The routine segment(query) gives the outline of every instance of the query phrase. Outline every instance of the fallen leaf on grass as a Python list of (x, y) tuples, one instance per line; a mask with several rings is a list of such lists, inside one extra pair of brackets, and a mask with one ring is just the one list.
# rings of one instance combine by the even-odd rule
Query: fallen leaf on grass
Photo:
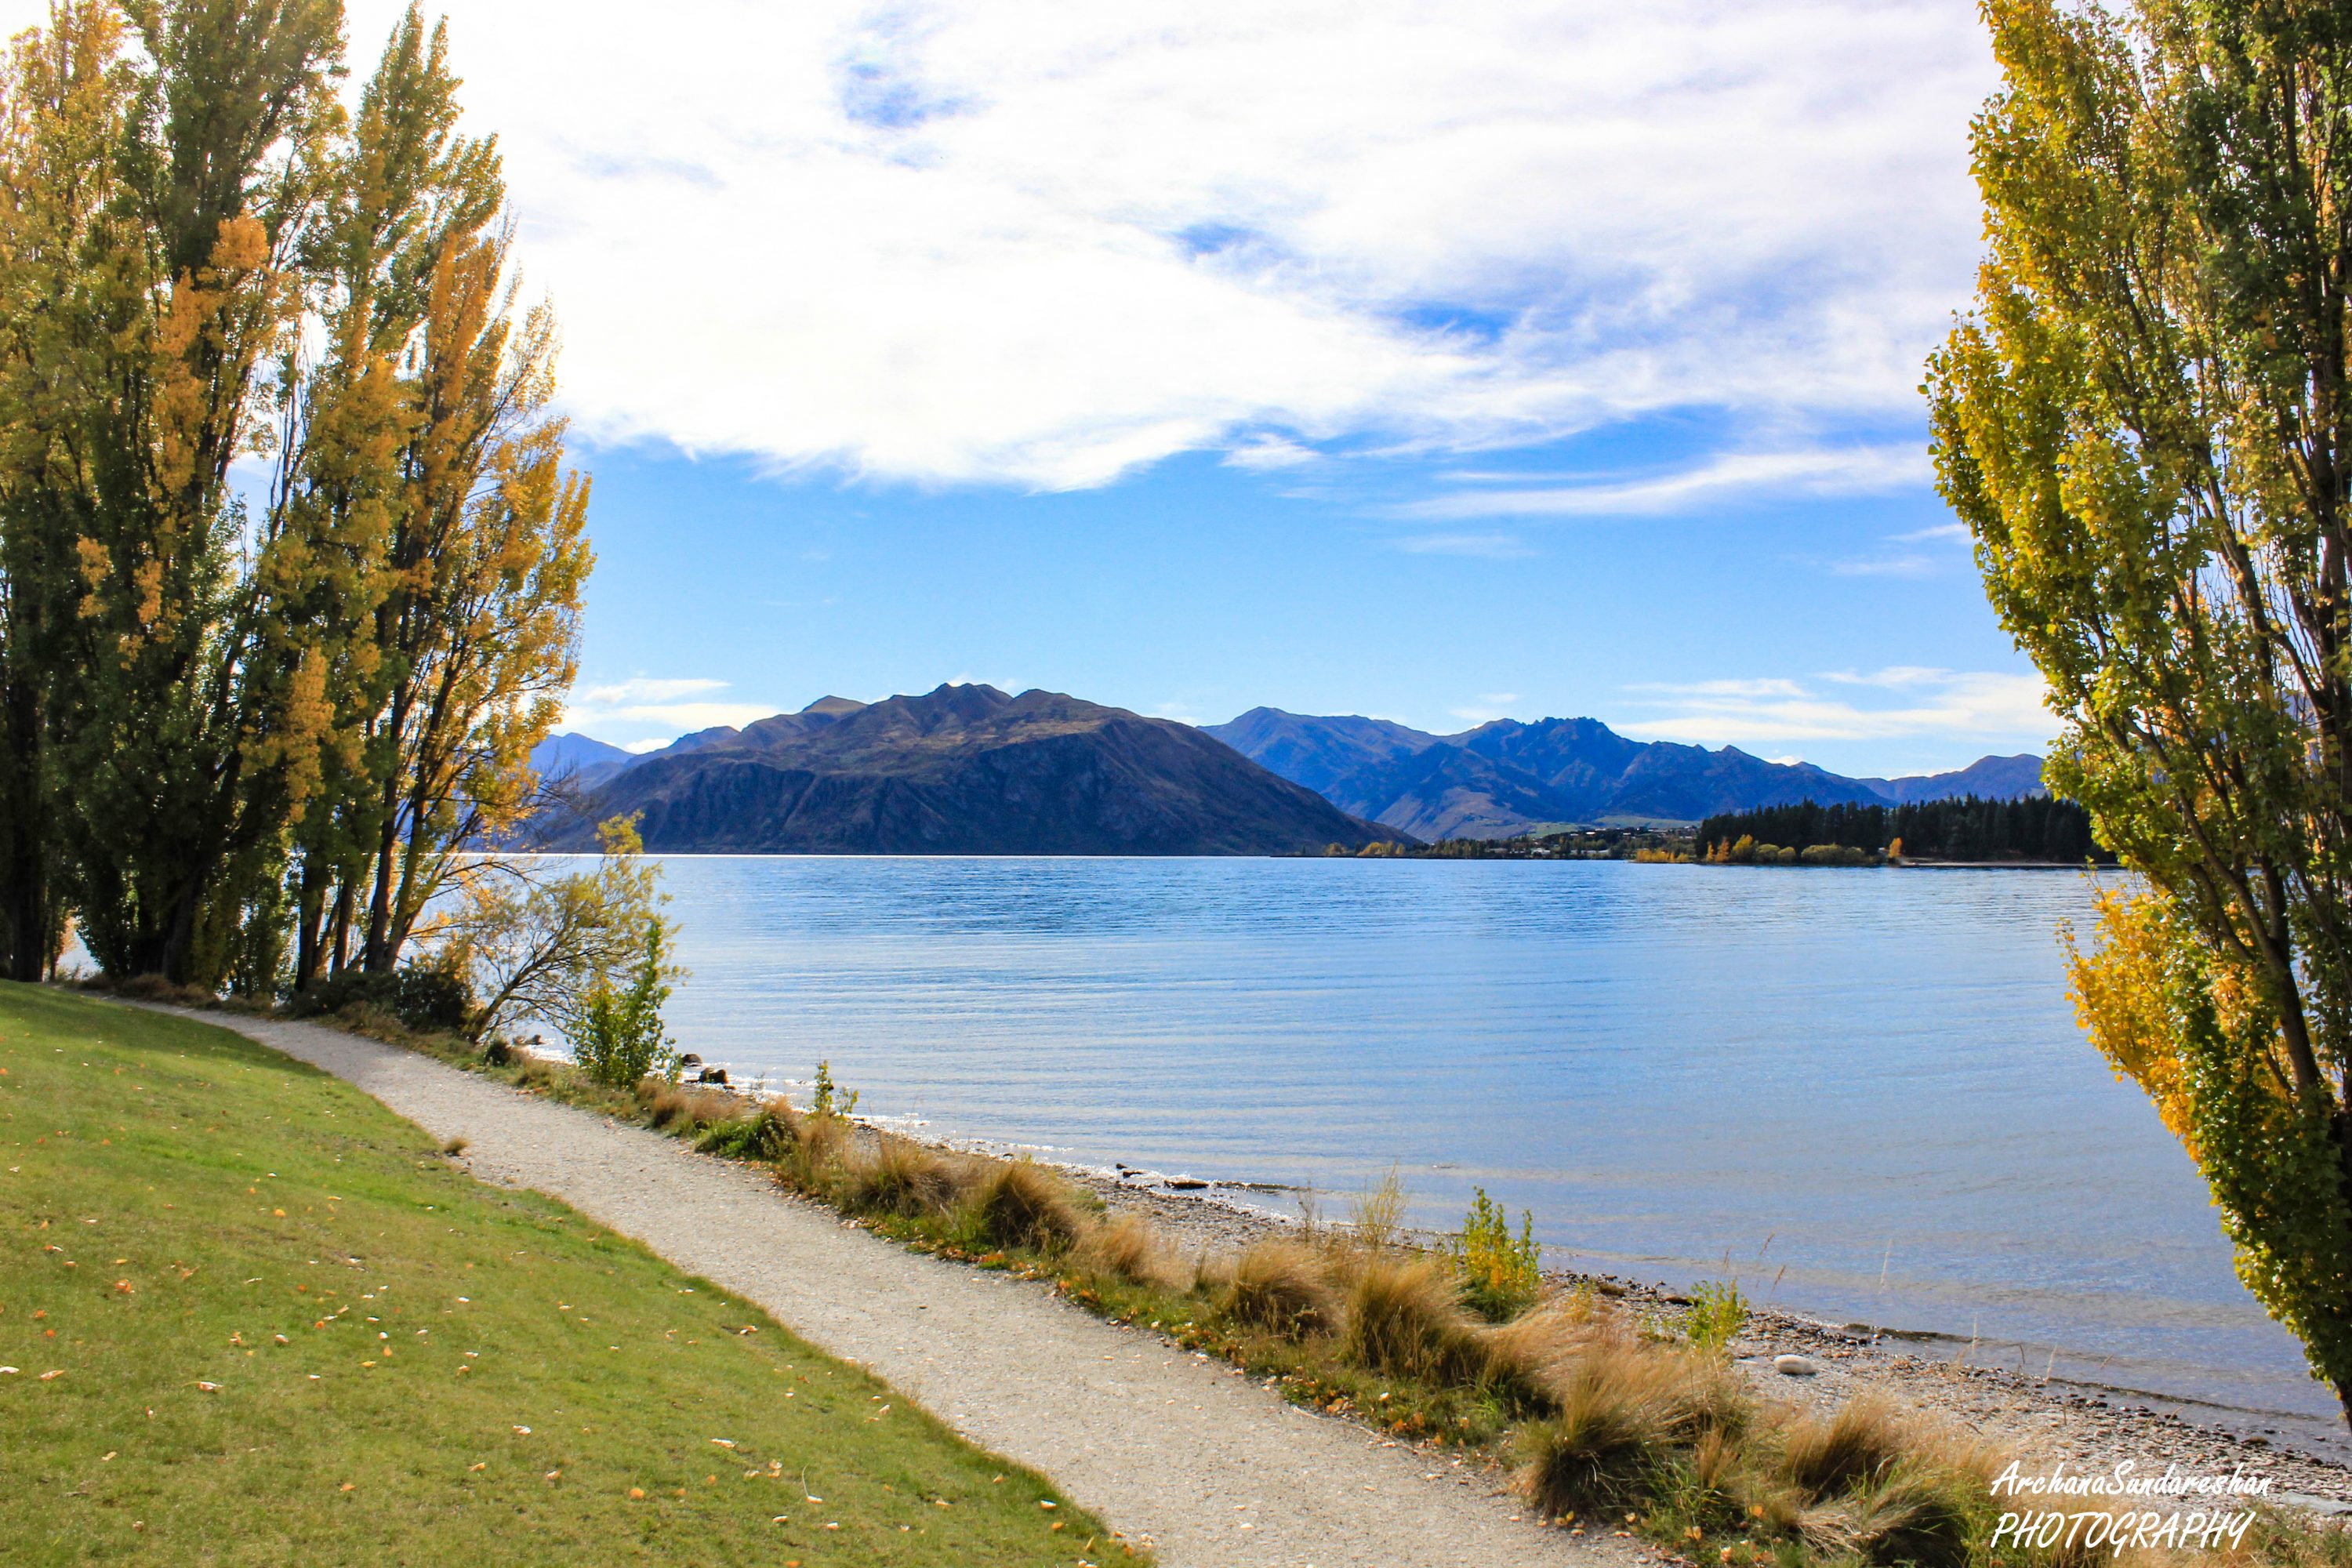
[(516, 1425), (512, 1429), (517, 1435), (530, 1435), (531, 1428), (527, 1426)]
[(197, 1388), (207, 1393), (219, 1391), (221, 1385), (215, 1383), (201, 1380), (197, 1380), (194, 1384)]
[(631, 1500), (642, 1500), (646, 1496), (645, 1490), (641, 1488), (632, 1487), (627, 1493)]
[(346, 1482), (341, 1484), (339, 1489), (344, 1492), (349, 1492), (356, 1489), (354, 1483)]
[(732, 1440), (714, 1437), (709, 1440), (714, 1445), (731, 1449), (737, 1447), (736, 1443)]

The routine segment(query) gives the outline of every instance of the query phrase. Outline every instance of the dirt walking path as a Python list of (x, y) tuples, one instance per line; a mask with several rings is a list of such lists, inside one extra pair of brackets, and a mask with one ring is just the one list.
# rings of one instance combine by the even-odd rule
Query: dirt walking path
[(315, 1025), (188, 1012), (185, 1017), (229, 1028), (345, 1079), (439, 1139), (467, 1138), (466, 1163), (478, 1177), (548, 1194), (751, 1301), (824, 1350), (865, 1364), (977, 1444), (1036, 1468), (1131, 1539), (1148, 1539), (1167, 1568), (1397, 1568), (1559, 1564), (1614, 1568), (1635, 1559), (1632, 1542), (1583, 1542), (1521, 1521), (1489, 1473), (1382, 1441), (1359, 1426), (1303, 1412), (1222, 1363), (1090, 1316), (1031, 1283), (912, 1253), (845, 1225), (831, 1211), (793, 1197), (746, 1167), (693, 1153), (677, 1141), (538, 1099), (404, 1050)]

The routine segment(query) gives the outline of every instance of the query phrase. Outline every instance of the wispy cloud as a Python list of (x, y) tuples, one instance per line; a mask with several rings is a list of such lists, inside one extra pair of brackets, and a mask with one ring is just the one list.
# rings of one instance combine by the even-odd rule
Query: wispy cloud
[(1921, 482), (1928, 472), (1925, 458), (1915, 447), (1876, 446), (1725, 454), (1673, 472), (1633, 478), (1596, 478), (1570, 485), (1470, 490), (1405, 504), (1398, 509), (1402, 515), (1435, 519), (1568, 516), (1670, 512), (1694, 509), (1727, 497), (1851, 494), (1902, 489)]
[(1223, 460), (1229, 466), (1256, 471), (1270, 471), (1292, 468), (1316, 462), (1320, 455), (1312, 448), (1279, 437), (1262, 436), (1228, 449)]
[(1519, 537), (1503, 532), (1463, 533), (1425, 534), (1393, 540), (1392, 548), (1413, 553), (1454, 555), (1498, 560), (1524, 559), (1536, 552)]
[(1971, 541), (1970, 531), (1965, 524), (1955, 521), (1932, 526), (1890, 536), (1891, 542), (1900, 543), (1915, 543), (1940, 542), (1966, 544)]
[(680, 679), (635, 678), (615, 684), (591, 688), (579, 694), (580, 700), (592, 706), (607, 707), (642, 703), (662, 703), (725, 689), (729, 683), (722, 679), (697, 678)]
[(631, 750), (648, 750), (687, 732), (725, 725), (739, 728), (778, 711), (776, 704), (699, 700), (730, 688), (726, 680), (706, 678), (639, 678), (573, 691), (567, 705), (565, 725), (608, 738), (632, 731), (647, 731), (616, 742)]
[[(1634, 687), (1656, 715), (1618, 726), (1629, 735), (1714, 745), (1874, 740), (1927, 735), (2011, 740), (2033, 745), (2047, 742), (2057, 724), (2045, 704), (2046, 688), (2038, 676), (1895, 666), (1868, 674), (1843, 672), (1815, 678), (1852, 695), (1825, 694), (1811, 681), (1778, 678), (1711, 681), (1682, 687)], [(1886, 692), (1885, 700), (1870, 701), (1864, 692)]]
[[(1253, 449), (1266, 428), (1314, 446), (1355, 434), (1486, 450), (1650, 411), (1704, 406), (1769, 423), (1789, 413), (1909, 415), (1920, 360), (1969, 287), (1979, 243), (1963, 127), (1996, 78), (1970, 8), (1864, 0), (1668, 0), (1459, 7), (1402, 0), (1199, 0), (1177, 12), (1021, 0), (815, 0), (786, 7), (676, 0), (652, 29), (611, 0), (446, 0), (470, 124), (496, 133), (513, 186), (523, 272), (563, 313), (565, 399), (584, 432), (911, 481), (1093, 486), (1180, 450)], [(362, 76), (404, 0), (352, 0), (352, 58)], [(8, 28), (42, 18), (41, 0), (0, 0)]]
[(1480, 724), (1513, 716), (1513, 710), (1521, 700), (1518, 693), (1486, 693), (1478, 695), (1472, 704), (1449, 710), (1453, 716), (1473, 724)]
[(1899, 556), (1840, 560), (1831, 563), (1830, 570), (1834, 575), (1864, 577), (1921, 578), (1935, 575), (1947, 569), (1947, 563), (1924, 555), (1907, 554)]

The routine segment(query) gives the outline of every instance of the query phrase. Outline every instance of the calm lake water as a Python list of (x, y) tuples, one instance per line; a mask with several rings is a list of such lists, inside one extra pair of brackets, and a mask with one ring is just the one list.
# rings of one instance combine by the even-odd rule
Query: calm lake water
[(1475, 1184), (1534, 1220), (1549, 1259), (1654, 1282), (1737, 1277), (1751, 1298), (1826, 1317), (1945, 1333), (1927, 1352), (1992, 1362), (2260, 1412), (2250, 1424), (2334, 1445), (2334, 1404), (2237, 1280), (2201, 1182), (2136, 1087), (2116, 1081), (2073, 1023), (2054, 930), (2065, 918), (2088, 926), (2089, 882), (2071, 872), (1725, 868), (1580, 862), (665, 857), (690, 979), (670, 1005), (679, 1043), (748, 1077), (805, 1081), (819, 1057), (861, 1094), (860, 1112), (921, 1119), (932, 1132), (1029, 1146), (1066, 1160), (1314, 1188), (1329, 1214), (1395, 1163), (1424, 1224), (1456, 1225)]

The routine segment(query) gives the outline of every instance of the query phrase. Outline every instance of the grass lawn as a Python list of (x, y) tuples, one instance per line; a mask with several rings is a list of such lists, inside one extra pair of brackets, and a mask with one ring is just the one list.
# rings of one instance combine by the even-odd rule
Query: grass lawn
[(0, 1553), (10, 1563), (522, 1564), (545, 1562), (803, 1564), (1060, 1564), (1129, 1561), (1104, 1529), (1035, 1476), (970, 1447), (862, 1371), (824, 1356), (744, 1303), (545, 1198), (484, 1186), (450, 1164), (424, 1132), (345, 1084), (223, 1030), (34, 987), (0, 984)]

